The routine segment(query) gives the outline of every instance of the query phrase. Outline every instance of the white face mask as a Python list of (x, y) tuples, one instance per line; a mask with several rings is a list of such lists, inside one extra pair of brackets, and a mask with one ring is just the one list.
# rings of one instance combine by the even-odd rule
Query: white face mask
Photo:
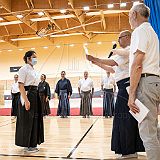
[(32, 62), (31, 63), (33, 66), (37, 64), (37, 58), (32, 58)]

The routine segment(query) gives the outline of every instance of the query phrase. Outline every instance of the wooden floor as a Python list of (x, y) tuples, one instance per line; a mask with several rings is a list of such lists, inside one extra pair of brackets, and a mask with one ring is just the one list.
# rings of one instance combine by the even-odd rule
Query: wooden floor
[[(2, 117), (1, 115), (0, 120), (0, 160), (20, 160), (24, 159), (29, 160), (39, 160), (46, 159), (44, 160), (61, 159), (89, 159), (94, 160), (105, 159), (107, 160), (116, 159), (114, 152), (111, 152), (110, 147), (111, 133), (112, 123), (112, 119), (105, 119), (101, 117), (92, 117), (88, 119), (83, 119), (80, 117), (71, 117), (67, 119), (62, 119), (58, 117), (48, 117), (44, 119), (45, 127), (45, 143), (39, 146), (40, 151), (36, 153), (28, 154), (24, 153), (23, 148), (18, 147), (14, 145), (15, 127), (15, 120), (11, 120), (11, 117)], [(139, 160), (146, 160), (145, 153), (140, 153)]]

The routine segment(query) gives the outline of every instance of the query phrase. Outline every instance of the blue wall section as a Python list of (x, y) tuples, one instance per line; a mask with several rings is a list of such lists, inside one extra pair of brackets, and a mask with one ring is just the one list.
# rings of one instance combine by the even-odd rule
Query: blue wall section
[(160, 41), (160, 0), (144, 0), (144, 2), (150, 9), (151, 15), (150, 13), (150, 18), (149, 20), (152, 26), (157, 34), (159, 38)]

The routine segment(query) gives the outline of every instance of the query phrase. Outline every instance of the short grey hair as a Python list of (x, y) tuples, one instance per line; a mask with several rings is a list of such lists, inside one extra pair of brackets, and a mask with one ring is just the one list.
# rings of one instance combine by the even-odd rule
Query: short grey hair
[(131, 37), (131, 32), (128, 30), (124, 30), (120, 32), (120, 36), (121, 34), (125, 34), (130, 37)]
[(139, 3), (139, 4), (133, 6), (131, 10), (133, 10), (137, 12), (143, 17), (148, 19), (150, 15), (150, 8), (148, 7), (143, 3)]
[(87, 69), (86, 71), (83, 72), (85, 73), (89, 74), (88, 73)]

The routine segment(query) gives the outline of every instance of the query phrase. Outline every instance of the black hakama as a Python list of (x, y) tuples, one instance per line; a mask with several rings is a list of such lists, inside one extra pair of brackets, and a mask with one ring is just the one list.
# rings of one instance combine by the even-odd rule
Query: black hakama
[(20, 96), (20, 92), (16, 93), (12, 93), (12, 103), (11, 116), (17, 116), (18, 104), (18, 103)]
[(44, 82), (40, 82), (38, 86), (38, 90), (41, 103), (42, 108), (42, 112), (43, 116), (49, 115), (51, 113), (50, 110), (49, 102), (48, 100), (46, 103), (46, 98), (47, 96), (49, 101), (50, 99), (51, 95), (49, 84), (47, 82), (43, 81)]
[(25, 89), (28, 93), (27, 94), (28, 99), (30, 103), (30, 110), (28, 111), (26, 110), (24, 105), (21, 104), (21, 100), (19, 100), (18, 112), (17, 117), (16, 130), (15, 139), (15, 143), (17, 146), (26, 147), (36, 147), (38, 143), (39, 144), (40, 144), (44, 142), (44, 134), (43, 121), (43, 117), (40, 104), (41, 105), (38, 93), (37, 87), (35, 86), (27, 86), (29, 87), (25, 87)]
[(93, 115), (92, 108), (92, 100), (91, 91), (86, 91), (88, 92), (81, 91), (81, 96), (80, 111), (80, 115), (82, 116), (86, 116)]
[(113, 89), (104, 89), (103, 102), (103, 116), (108, 117), (108, 116), (112, 117), (114, 114), (114, 96)]
[(112, 138), (111, 145), (111, 149), (113, 152), (114, 150), (116, 154), (120, 154), (124, 155), (133, 154), (137, 152), (143, 152), (145, 151), (142, 140), (141, 139), (139, 135), (138, 124), (138, 123), (129, 112), (128, 101), (128, 94), (126, 88), (127, 87), (129, 86), (129, 78), (127, 78), (117, 82), (118, 90), (119, 88), (115, 105), (115, 113), (113, 123)]
[(57, 116), (63, 116), (65, 117), (70, 115), (70, 105), (68, 95), (70, 95), (71, 97), (72, 92), (72, 88), (71, 84), (69, 80), (65, 78), (65, 79), (62, 80), (62, 79), (58, 81), (57, 85), (56, 86), (55, 92), (58, 94), (59, 100), (58, 108), (57, 112)]

